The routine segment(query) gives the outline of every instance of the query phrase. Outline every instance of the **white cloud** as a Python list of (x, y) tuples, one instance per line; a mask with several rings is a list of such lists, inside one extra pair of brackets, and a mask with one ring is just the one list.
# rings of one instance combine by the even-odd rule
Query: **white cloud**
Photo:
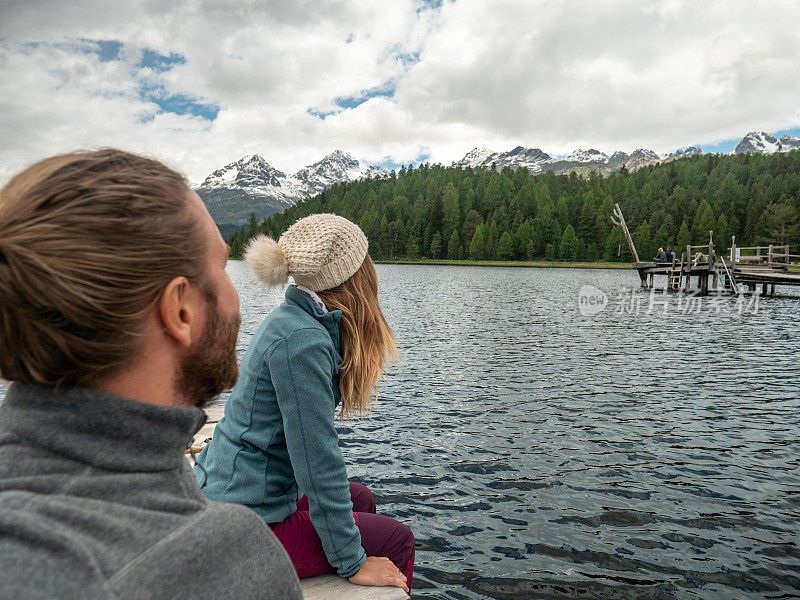
[[(478, 144), (501, 150), (520, 144), (559, 153), (592, 146), (607, 152), (645, 146), (664, 152), (680, 145), (739, 137), (751, 129), (773, 130), (800, 125), (800, 32), (800, 4), (789, 1), (572, 1), (516, 0), (444, 2), (438, 10), (414, 1), (203, 2), (192, 0), (170, 3), (142, 0), (120, 4), (86, 0), (68, 3), (26, 0), (0, 6), (0, 127), (4, 140), (0, 153), (0, 182), (33, 159), (72, 148), (114, 145), (159, 157), (199, 182), (209, 171), (244, 154), (258, 151), (277, 167), (290, 173), (337, 147), (365, 159), (408, 162), (429, 151), (434, 161), (450, 162)], [(221, 108), (215, 121), (163, 112), (139, 92), (144, 84), (163, 86), (168, 94), (182, 94)], [(186, 58), (164, 73), (139, 67), (143, 48)], [(336, 99), (395, 84), (394, 98), (378, 96), (347, 110), (336, 105)], [(86, 40), (117, 40), (123, 43), (122, 60), (102, 62)], [(322, 120), (313, 112), (332, 113)]]

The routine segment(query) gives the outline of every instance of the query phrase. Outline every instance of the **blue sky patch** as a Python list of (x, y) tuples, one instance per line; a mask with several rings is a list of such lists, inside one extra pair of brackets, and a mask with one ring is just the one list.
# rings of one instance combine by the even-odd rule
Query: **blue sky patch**
[(379, 86), (362, 92), (362, 94), (348, 97), (339, 97), (334, 100), (334, 103), (338, 106), (344, 109), (350, 109), (355, 108), (361, 104), (372, 98), (380, 96), (387, 97), (392, 97), (395, 92), (396, 85), (393, 81), (388, 87), (384, 86)]
[(108, 62), (121, 59), (120, 52), (123, 45), (120, 41), (106, 40), (101, 40), (93, 42), (97, 45), (99, 49), (97, 53), (101, 62)]
[(375, 164), (389, 171), (393, 170), (398, 171), (403, 166), (407, 166), (412, 163), (416, 168), (420, 164), (428, 161), (431, 155), (428, 149), (424, 149), (419, 152), (416, 158), (408, 163), (401, 163), (395, 161), (389, 157), (386, 157), (380, 161), (376, 162)]
[(444, 2), (441, 0), (422, 0), (420, 6), (416, 9), (416, 13), (419, 13), (425, 10), (436, 10), (440, 8)]
[[(191, 115), (210, 121), (215, 120), (220, 110), (220, 106), (213, 103), (204, 102), (188, 94), (170, 94), (162, 84), (153, 84), (141, 83), (138, 92), (141, 99), (156, 104), (161, 111), (181, 115)], [(165, 73), (175, 66), (186, 63), (186, 59), (183, 55), (173, 52), (167, 55), (156, 51), (150, 48), (144, 48), (140, 60), (134, 66), (134, 70), (149, 69), (158, 74)], [(83, 50), (88, 53), (95, 52), (101, 62), (120, 61), (124, 60), (124, 44), (116, 40), (80, 40), (92, 44), (92, 48)], [(141, 122), (152, 121), (155, 115), (151, 113), (142, 115)]]
[(346, 110), (355, 108), (372, 98), (381, 96), (390, 98), (393, 97), (396, 89), (396, 80), (390, 80), (379, 86), (363, 91), (358, 95), (334, 98), (333, 103), (340, 108), (328, 111), (320, 111), (313, 109), (307, 109), (308, 113), (322, 120), (331, 115)]
[(215, 104), (202, 102), (195, 98), (185, 94), (169, 94), (164, 87), (160, 85), (154, 86), (143, 86), (140, 89), (140, 95), (142, 99), (152, 102), (158, 106), (162, 111), (182, 115), (189, 114), (195, 116), (211, 121), (215, 120), (220, 110), (220, 106)]
[(177, 53), (170, 53), (170, 55), (164, 55), (146, 47), (143, 51), (142, 58), (138, 66), (152, 69), (159, 73), (168, 71), (176, 65), (186, 63), (185, 57)]

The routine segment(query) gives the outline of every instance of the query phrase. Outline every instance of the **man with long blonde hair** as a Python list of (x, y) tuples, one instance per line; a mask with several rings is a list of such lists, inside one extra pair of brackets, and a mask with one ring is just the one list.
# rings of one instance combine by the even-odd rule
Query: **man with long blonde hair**
[(225, 271), (229, 251), (198, 196), (189, 189), (183, 177), (157, 161), (113, 149), (59, 155), (38, 162), (12, 178), (0, 192), (0, 377), (13, 382), (0, 408), (0, 598), (92, 599), (97, 598), (302, 598), (299, 584), (286, 555), (274, 536), (252, 512), (241, 506), (208, 502), (200, 491), (183, 452), (206, 419), (201, 407), (237, 381), (235, 345), (240, 321), (238, 295)]

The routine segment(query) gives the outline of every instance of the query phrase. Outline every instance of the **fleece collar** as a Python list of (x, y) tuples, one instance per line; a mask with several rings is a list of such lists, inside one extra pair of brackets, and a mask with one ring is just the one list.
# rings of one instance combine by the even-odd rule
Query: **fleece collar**
[(98, 468), (130, 472), (155, 471), (173, 469), (181, 466), (185, 450), (206, 420), (204, 412), (197, 407), (160, 406), (121, 397), (95, 389), (79, 387), (66, 388), (58, 391), (44, 386), (14, 383), (10, 387), (0, 409), (0, 427), (11, 429), (24, 443), (30, 443), (58, 454)]
[(286, 302), (299, 307), (313, 317), (324, 326), (330, 335), (336, 349), (340, 351), (341, 346), (340, 341), (340, 326), (341, 310), (334, 310), (323, 314), (315, 304), (313, 300), (292, 285), (286, 288), (285, 297)]

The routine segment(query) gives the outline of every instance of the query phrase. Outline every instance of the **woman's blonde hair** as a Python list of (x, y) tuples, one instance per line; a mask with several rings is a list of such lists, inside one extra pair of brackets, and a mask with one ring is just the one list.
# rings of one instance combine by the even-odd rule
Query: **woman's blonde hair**
[(386, 363), (390, 361), (396, 362), (398, 357), (395, 337), (381, 310), (378, 300), (378, 285), (377, 274), (371, 258), (367, 255), (361, 266), (355, 274), (339, 286), (317, 293), (329, 310), (341, 310), (341, 353), (343, 360), (340, 366), (339, 386), (342, 397), (341, 417), (348, 418), (368, 413), (371, 402), (376, 396), (378, 381), (384, 377)]

